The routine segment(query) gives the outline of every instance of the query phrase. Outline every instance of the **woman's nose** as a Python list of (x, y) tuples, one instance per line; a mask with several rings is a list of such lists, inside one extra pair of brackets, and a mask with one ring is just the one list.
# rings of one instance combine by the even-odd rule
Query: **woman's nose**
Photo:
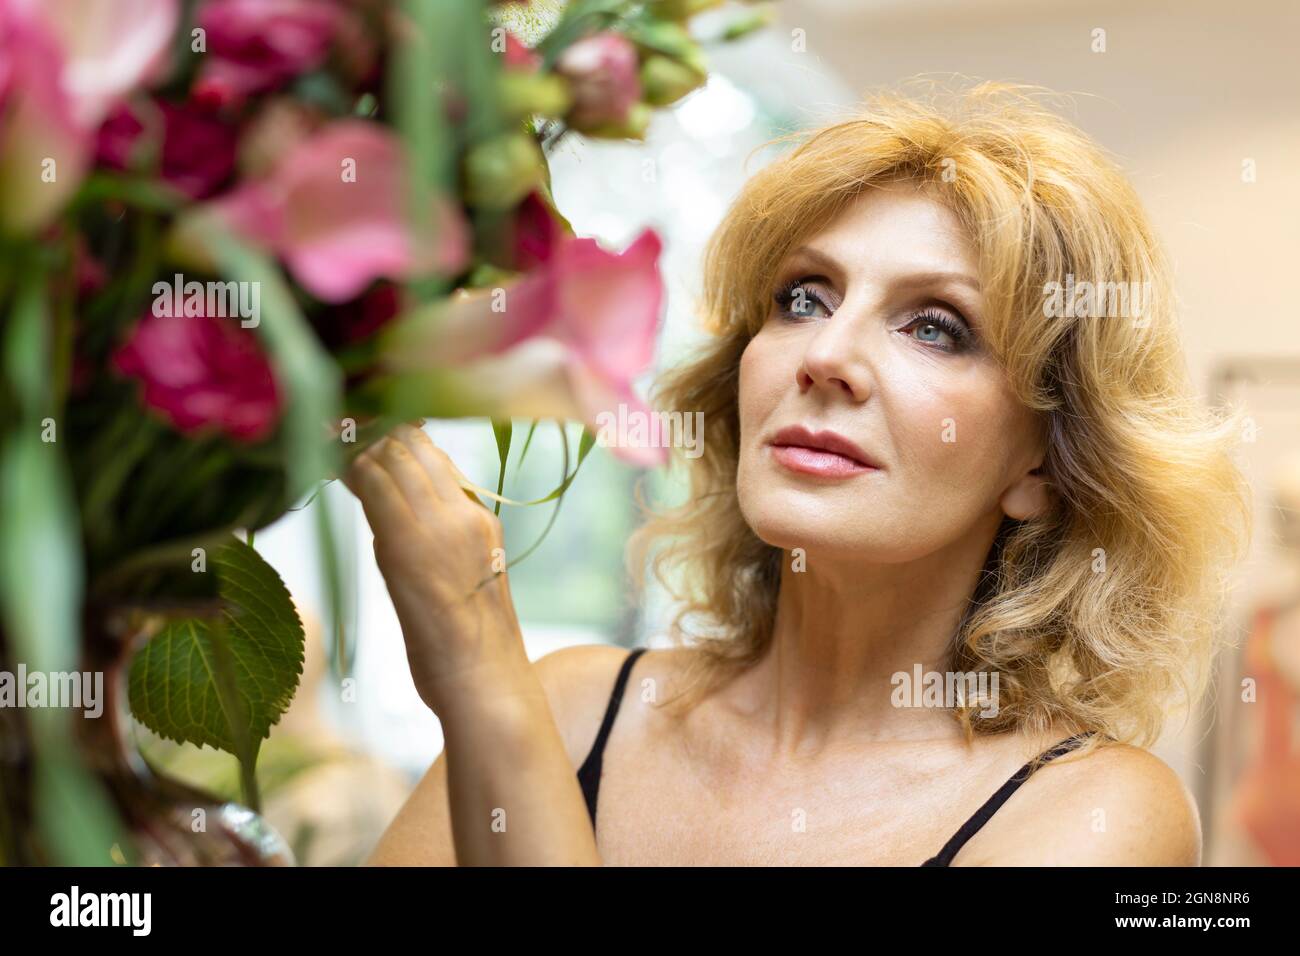
[(857, 403), (865, 401), (874, 388), (876, 371), (870, 353), (869, 317), (861, 310), (856, 314), (849, 311), (853, 307), (846, 302), (828, 319), (823, 320), (808, 337), (796, 376), (800, 389), (808, 392), (814, 385), (842, 393)]

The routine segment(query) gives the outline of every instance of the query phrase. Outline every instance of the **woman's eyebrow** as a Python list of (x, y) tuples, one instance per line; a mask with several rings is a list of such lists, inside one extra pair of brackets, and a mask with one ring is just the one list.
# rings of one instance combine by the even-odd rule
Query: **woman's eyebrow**
[(840, 264), (832, 257), (811, 246), (803, 245), (789, 252), (789, 258), (793, 259), (802, 258), (832, 273), (840, 272)]
[(899, 277), (891, 283), (896, 286), (911, 287), (936, 284), (953, 283), (965, 285), (978, 294), (982, 291), (981, 282), (975, 277), (965, 272), (939, 271), (918, 272)]
[[(929, 270), (922, 272), (906, 274), (890, 281), (890, 285), (907, 288), (946, 283), (953, 283), (965, 285), (978, 294), (983, 290), (979, 279), (968, 273), (955, 271)], [(801, 257), (831, 272), (838, 272), (841, 268), (837, 260), (831, 256), (813, 247), (805, 245), (792, 250), (790, 258)]]

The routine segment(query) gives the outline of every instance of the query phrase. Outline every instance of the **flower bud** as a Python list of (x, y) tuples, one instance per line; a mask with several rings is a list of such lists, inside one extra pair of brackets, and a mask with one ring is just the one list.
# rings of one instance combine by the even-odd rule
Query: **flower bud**
[(641, 98), (636, 47), (625, 38), (612, 32), (604, 32), (579, 40), (564, 51), (557, 62), (556, 71), (569, 81), (573, 104), (567, 119), (572, 127), (583, 132), (603, 126), (617, 126), (626, 123), (634, 105)]
[(507, 209), (513, 207), (542, 182), (544, 169), (544, 158), (536, 141), (525, 132), (512, 132), (493, 137), (473, 147), (465, 158), (466, 199), (471, 205), (492, 209)]
[(675, 102), (704, 83), (707, 76), (671, 58), (653, 53), (646, 60), (641, 69), (640, 76), (645, 102), (653, 106), (665, 106)]

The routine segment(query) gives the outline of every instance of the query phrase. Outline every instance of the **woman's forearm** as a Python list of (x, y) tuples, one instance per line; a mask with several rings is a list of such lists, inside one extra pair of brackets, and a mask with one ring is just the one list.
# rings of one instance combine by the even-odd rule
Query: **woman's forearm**
[(543, 687), (526, 656), (507, 576), (495, 561), (504, 551), (504, 532), (495, 514), (462, 488), (458, 469), (421, 429), (405, 423), (351, 462), (344, 480), (359, 499), (374, 533), (374, 552), (399, 618), (416, 692), (441, 720), (444, 732), (447, 799), (457, 863), (464, 865), (596, 865), (600, 863), (581, 791)]
[(542, 685), (529, 668), (505, 687), (498, 685), (475, 692), (461, 691), (437, 708), (444, 730), (449, 802), (458, 865), (600, 865), (593, 830), (576, 776)]

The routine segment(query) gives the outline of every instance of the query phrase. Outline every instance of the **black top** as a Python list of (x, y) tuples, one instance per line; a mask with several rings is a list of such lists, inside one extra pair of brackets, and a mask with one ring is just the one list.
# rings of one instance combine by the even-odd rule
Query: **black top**
[[(616, 679), (603, 720), (590, 752), (578, 771), (578, 778), (586, 801), (593, 827), (595, 827), (598, 794), (604, 750), (617, 713), (634, 661), (649, 648), (639, 648), (632, 651), (624, 661)], [(921, 866), (949, 866), (955, 856), (966, 843), (1028, 778), (1033, 761), (1025, 764), (968, 819), (936, 855), (926, 860)], [(1044, 760), (1050, 760), (1069, 752), (1094, 732), (1088, 731), (1062, 741), (1044, 755)]]
[(637, 648), (629, 653), (622, 665), (615, 682), (605, 714), (592, 748), (577, 774), (586, 802), (593, 827), (595, 827), (598, 792), (602, 768), (603, 752), (620, 705), (625, 686), (632, 667), (636, 659), (649, 648)]

